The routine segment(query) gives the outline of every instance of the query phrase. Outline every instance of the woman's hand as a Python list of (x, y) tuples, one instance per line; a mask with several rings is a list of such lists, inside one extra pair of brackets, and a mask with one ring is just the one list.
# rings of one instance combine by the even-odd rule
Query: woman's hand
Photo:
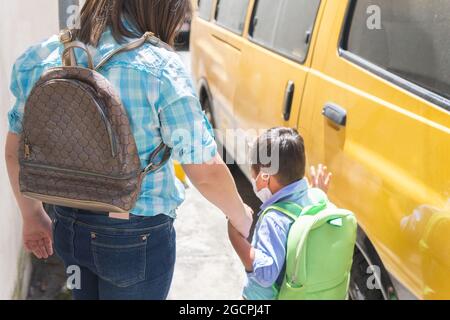
[(311, 166), (310, 169), (311, 183), (311, 187), (315, 188), (319, 188), (322, 189), (326, 194), (328, 191), (332, 176), (332, 173), (327, 172), (327, 167), (321, 164), (319, 164), (317, 168), (317, 170), (315, 166)]
[(19, 135), (9, 132), (7, 138), (5, 149), (5, 159), (12, 189), (21, 213), (23, 222), (23, 239), (24, 245), (27, 251), (32, 252), (39, 258), (47, 258), (53, 254), (52, 241), (52, 224), (50, 219), (45, 211), (41, 202), (26, 198), (21, 194), (19, 186), (19, 167), (18, 152), (20, 137)]
[(23, 220), (23, 241), (25, 249), (29, 252), (32, 252), (37, 258), (42, 259), (46, 259), (52, 255), (53, 255), (53, 246), (52, 242), (53, 237), (52, 230), (52, 222), (47, 214), (44, 209), (31, 213), (25, 217), (27, 218)]
[(210, 162), (203, 164), (183, 165), (183, 169), (193, 184), (207, 200), (218, 207), (228, 218), (230, 222), (239, 232), (245, 238), (249, 237), (250, 230), (253, 220), (253, 211), (247, 206), (243, 202), (239, 195), (233, 178), (228, 168), (218, 153)]

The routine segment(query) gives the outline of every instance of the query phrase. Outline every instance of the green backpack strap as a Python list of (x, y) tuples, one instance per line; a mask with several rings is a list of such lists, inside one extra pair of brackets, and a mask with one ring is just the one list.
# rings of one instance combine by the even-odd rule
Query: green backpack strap
[(320, 201), (318, 204), (305, 207), (304, 208), (298, 204), (293, 202), (287, 202), (283, 202), (277, 203), (265, 209), (261, 215), (261, 218), (270, 211), (275, 210), (280, 212), (289, 217), (295, 221), (301, 216), (308, 215), (312, 216), (323, 210), (327, 205), (327, 201)]
[[(302, 207), (296, 203), (292, 202), (286, 202), (280, 202), (270, 206), (264, 210), (260, 217), (261, 220), (269, 211), (274, 210), (281, 213), (290, 218), (295, 222), (301, 215), (303, 210), (303, 207)], [(272, 290), (274, 291), (274, 295), (277, 296), (279, 292), (281, 284), (275, 282), (272, 286)]]
[(285, 201), (273, 204), (267, 208), (261, 213), (261, 218), (271, 210), (275, 210), (280, 212), (291, 218), (292, 220), (296, 221), (300, 216), (305, 215), (314, 215), (323, 210), (326, 206), (331, 204), (328, 200), (327, 196), (321, 189), (315, 188), (310, 188), (308, 191), (308, 196), (315, 204), (304, 208), (298, 204), (294, 202), (289, 201)]
[(301, 216), (303, 209), (301, 206), (296, 203), (292, 202), (279, 202), (266, 208), (261, 215), (261, 218), (266, 215), (269, 211), (274, 210), (278, 211), (295, 221), (297, 220), (297, 218)]

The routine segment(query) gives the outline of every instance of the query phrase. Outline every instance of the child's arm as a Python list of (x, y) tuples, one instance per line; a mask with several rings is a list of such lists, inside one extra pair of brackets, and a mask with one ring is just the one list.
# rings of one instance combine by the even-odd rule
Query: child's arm
[(242, 262), (247, 272), (253, 272), (253, 264), (255, 256), (254, 248), (251, 245), (246, 238), (243, 237), (233, 226), (229, 221), (228, 223), (228, 232), (230, 241), (234, 249), (238, 255)]
[(279, 276), (285, 262), (287, 238), (289, 227), (291, 223), (290, 218), (283, 216), (276, 212), (268, 212), (264, 217), (256, 230), (254, 237), (258, 238), (253, 246), (234, 229), (229, 227), (229, 236), (234, 248), (244, 265), (246, 269), (248, 277), (253, 279), (260, 285), (264, 287), (270, 287), (275, 283)]

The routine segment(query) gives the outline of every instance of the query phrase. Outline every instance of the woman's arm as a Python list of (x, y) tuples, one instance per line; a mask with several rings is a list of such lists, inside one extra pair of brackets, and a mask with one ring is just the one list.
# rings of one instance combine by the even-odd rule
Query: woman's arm
[(239, 195), (233, 178), (228, 168), (218, 153), (212, 160), (204, 164), (184, 164), (183, 168), (193, 184), (201, 193), (204, 197), (219, 208), (230, 220), (233, 225), (244, 237), (248, 237), (253, 219), (251, 209), (246, 206)]
[(18, 152), (20, 136), (10, 132), (7, 136), (5, 151), (5, 158), (9, 177), (12, 188), (23, 219), (23, 239), (26, 250), (34, 253), (39, 258), (47, 258), (53, 254), (52, 241), (52, 225), (51, 220), (48, 216), (43, 207), (42, 202), (26, 198), (20, 193), (19, 182), (19, 169)]

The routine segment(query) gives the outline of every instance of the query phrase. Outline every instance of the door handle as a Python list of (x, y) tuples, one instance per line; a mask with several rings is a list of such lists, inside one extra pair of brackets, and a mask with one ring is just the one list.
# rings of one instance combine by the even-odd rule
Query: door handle
[(343, 108), (335, 104), (331, 103), (327, 103), (324, 107), (322, 111), (322, 115), (334, 123), (339, 126), (345, 127), (347, 123), (347, 111)]
[(295, 89), (295, 84), (293, 81), (289, 81), (286, 87), (286, 88), (283, 105), (283, 117), (284, 121), (289, 121), (291, 113), (293, 100)]

